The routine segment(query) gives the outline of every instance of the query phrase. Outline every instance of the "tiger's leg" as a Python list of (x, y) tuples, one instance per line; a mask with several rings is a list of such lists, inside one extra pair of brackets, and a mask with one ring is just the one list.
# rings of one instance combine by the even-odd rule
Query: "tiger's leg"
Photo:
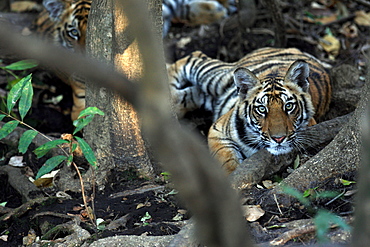
[(196, 86), (187, 87), (187, 88), (178, 89), (172, 85), (171, 86), (171, 100), (174, 112), (175, 112), (178, 118), (183, 118), (186, 113), (192, 111), (201, 107), (201, 103), (200, 102), (201, 96), (200, 89)]
[(81, 111), (85, 109), (85, 86), (83, 83), (75, 81), (76, 80), (71, 80), (70, 83), (72, 89), (73, 95), (73, 105), (72, 109), (71, 116), (72, 121), (76, 120), (78, 117)]
[(234, 171), (239, 164), (240, 156), (238, 145), (232, 140), (231, 136), (227, 135), (228, 131), (227, 129), (229, 125), (228, 124), (230, 112), (229, 112), (218, 119), (211, 127), (208, 134), (208, 145), (212, 155), (221, 162), (222, 166), (226, 171), (228, 175), (229, 174)]

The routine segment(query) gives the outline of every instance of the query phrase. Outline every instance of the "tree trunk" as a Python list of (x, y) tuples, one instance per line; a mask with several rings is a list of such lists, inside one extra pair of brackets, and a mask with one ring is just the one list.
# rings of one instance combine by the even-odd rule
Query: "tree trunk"
[(361, 117), (360, 122), (362, 138), (362, 146), (361, 167), (359, 171), (358, 194), (357, 192), (356, 202), (355, 219), (353, 235), (353, 246), (360, 247), (367, 246), (370, 241), (370, 212), (369, 214), (370, 200), (369, 188), (370, 184), (370, 106), (369, 102), (370, 78), (370, 73), (368, 72), (366, 84), (363, 91), (362, 97), (362, 101), (367, 100), (366, 104), (360, 105), (365, 108)]
[[(87, 82), (86, 101), (86, 106), (95, 106), (105, 112), (105, 116), (97, 116), (86, 129), (84, 134), (87, 141), (95, 151), (98, 161), (99, 168), (96, 181), (99, 186), (103, 185), (111, 171), (120, 171), (132, 168), (138, 171), (140, 175), (150, 178), (153, 178), (155, 174), (154, 168), (150, 160), (144, 140), (142, 138), (139, 124), (139, 120), (133, 107), (115, 92), (99, 86)], [(110, 0), (103, 0), (101, 1), (93, 1), (89, 19), (87, 38), (87, 52), (89, 56), (112, 65), (119, 71), (123, 73), (132, 81), (138, 81), (142, 76), (143, 70), (141, 58), (136, 41), (130, 33), (130, 26), (124, 13), (116, 5), (118, 1)]]

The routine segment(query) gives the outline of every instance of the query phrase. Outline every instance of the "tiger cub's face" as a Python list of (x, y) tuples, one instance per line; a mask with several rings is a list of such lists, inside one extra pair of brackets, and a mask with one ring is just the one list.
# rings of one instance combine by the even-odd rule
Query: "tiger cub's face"
[(64, 47), (73, 51), (83, 51), (85, 47), (85, 43), (86, 31), (88, 16), (90, 10), (91, 0), (87, 0), (83, 1), (79, 0), (44, 0), (43, 4), (49, 15), (53, 28), (51, 28), (52, 32), (52, 37), (56, 43), (60, 44)]
[[(309, 92), (309, 84), (307, 79), (309, 75), (309, 68), (307, 63), (302, 60), (298, 60), (292, 64), (285, 74), (285, 76), (281, 76), (284, 72), (271, 72), (266, 75), (262, 75), (257, 78), (252, 72), (245, 68), (239, 68), (234, 71), (234, 80), (239, 91), (239, 102), (236, 108), (239, 119), (243, 120), (243, 128), (249, 129), (245, 132), (250, 136), (243, 142), (247, 142), (252, 146), (258, 149), (265, 148), (271, 153), (275, 155), (287, 153), (291, 151), (295, 148), (299, 149), (302, 138), (301, 131), (309, 125), (314, 124), (313, 116), (314, 110)], [(237, 128), (241, 127), (239, 124)]]

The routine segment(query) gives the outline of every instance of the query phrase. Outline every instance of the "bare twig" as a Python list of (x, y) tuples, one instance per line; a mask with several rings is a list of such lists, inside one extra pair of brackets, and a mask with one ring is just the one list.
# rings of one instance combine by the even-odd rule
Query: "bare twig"
[(38, 197), (40, 198), (33, 199), (23, 204), (9, 213), (0, 218), (3, 221), (9, 220), (10, 218), (14, 217), (18, 218), (27, 212), (31, 209), (32, 209), (34, 205), (37, 205), (43, 203), (48, 200), (53, 198), (43, 197)]
[(271, 245), (283, 245), (292, 239), (295, 238), (299, 237), (306, 234), (315, 232), (315, 228), (316, 229), (314, 225), (307, 225), (309, 226), (304, 225), (304, 226), (288, 231), (284, 233), (280, 236), (276, 238), (271, 241), (270, 242)]
[(276, 194), (274, 194), (274, 199), (275, 201), (280, 214), (280, 215), (284, 215), (283, 214), (280, 207), (276, 197)]
[(363, 0), (355, 0), (355, 2), (356, 2), (370, 8), (370, 2)]
[(89, 207), (86, 199), (84, 183), (83, 184), (83, 179), (79, 170), (77, 166), (73, 161), (72, 164), (76, 171), (78, 175), (81, 186), (81, 191), (84, 204), (85, 208), (85, 209), (90, 220), (93, 225), (96, 226), (95, 219), (94, 220), (94, 215), (92, 215), (92, 213)]
[[(271, 246), (272, 245), (279, 245), (277, 246), (283, 245), (289, 241), (295, 238), (302, 236), (306, 234), (313, 233), (316, 231), (316, 227), (313, 222), (306, 224), (283, 233), (283, 234), (276, 238), (270, 241)], [(353, 222), (353, 217), (346, 217), (345, 220), (348, 224), (352, 222)], [(330, 224), (330, 228), (336, 228), (339, 226), (335, 224)]]

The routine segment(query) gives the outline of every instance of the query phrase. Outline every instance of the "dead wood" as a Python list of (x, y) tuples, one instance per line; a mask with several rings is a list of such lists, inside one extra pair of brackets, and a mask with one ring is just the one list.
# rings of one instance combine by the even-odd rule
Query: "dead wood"
[[(74, 220), (68, 222), (63, 224), (58, 225), (53, 228), (43, 235), (43, 239), (53, 240), (53, 242), (62, 242), (64, 246), (78, 246), (80, 245), (91, 236), (91, 234), (80, 226), (80, 221), (78, 217), (74, 217)], [(71, 233), (65, 237), (61, 239), (54, 239), (55, 235), (56, 235), (61, 232), (66, 232)]]
[(41, 197), (43, 196), (43, 193), (22, 173), (22, 169), (20, 168), (15, 167), (7, 165), (5, 166), (1, 166), (0, 169), (0, 174), (6, 174), (8, 177), (8, 181), (11, 186), (20, 194), (25, 201), (29, 201), (34, 198)]
[(18, 207), (13, 210), (0, 218), (1, 221), (6, 221), (12, 218), (18, 218), (29, 211), (31, 209), (35, 206), (36, 206), (47, 201), (48, 200), (55, 200), (52, 198), (44, 197), (40, 197), (38, 198), (32, 199)]
[(129, 195), (145, 193), (145, 192), (152, 191), (156, 192), (163, 191), (165, 188), (165, 186), (150, 184), (149, 185), (145, 185), (139, 188), (131, 190), (127, 190), (122, 192), (118, 192), (110, 195), (109, 197), (113, 198), (129, 196)]
[(362, 0), (355, 0), (356, 2), (363, 5), (367, 7), (370, 7), (370, 3), (368, 1)]
[[(315, 233), (316, 229), (316, 227), (312, 219), (304, 219), (286, 223), (286, 224), (283, 225), (291, 230), (289, 230), (283, 233), (278, 237), (270, 241), (269, 244), (273, 246), (280, 246), (295, 238), (300, 237), (307, 234)], [(353, 217), (346, 217), (344, 219), (347, 224), (351, 224), (353, 221)], [(330, 224), (330, 228), (337, 228), (338, 226), (334, 224)]]

